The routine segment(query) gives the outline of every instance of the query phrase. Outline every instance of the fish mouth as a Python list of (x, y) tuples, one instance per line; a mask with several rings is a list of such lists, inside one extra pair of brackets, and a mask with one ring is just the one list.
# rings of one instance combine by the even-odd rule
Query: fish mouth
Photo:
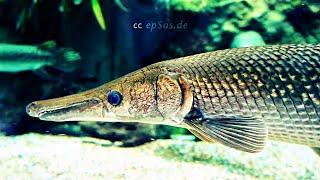
[(67, 107), (62, 107), (54, 109), (41, 111), (38, 113), (38, 117), (42, 120), (44, 120), (48, 119), (48, 118), (53, 116), (57, 117), (62, 115), (69, 114), (67, 113), (78, 111), (78, 112), (82, 109), (86, 108), (91, 105), (97, 104), (100, 103), (96, 100), (88, 100), (86, 101), (75, 103), (72, 104)]
[(42, 101), (38, 101), (31, 103), (27, 105), (26, 110), (27, 114), (28, 114), (33, 117), (37, 117), (42, 120), (49, 121), (73, 121), (88, 120), (89, 117), (93, 117), (100, 118), (102, 117), (103, 107), (101, 100), (95, 99), (88, 99), (90, 100), (85, 100), (80, 102), (72, 103), (67, 105), (61, 106), (47, 106), (43, 105)]

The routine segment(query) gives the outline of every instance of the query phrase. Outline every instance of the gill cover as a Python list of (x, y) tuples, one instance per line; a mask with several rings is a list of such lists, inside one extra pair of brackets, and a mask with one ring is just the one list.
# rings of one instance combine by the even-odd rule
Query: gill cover
[(186, 116), (191, 109), (192, 105), (193, 98), (191, 90), (189, 85), (187, 81), (184, 77), (177, 74), (173, 74), (169, 75), (162, 74), (158, 76), (156, 84), (157, 107), (159, 112), (163, 117), (165, 119), (169, 119), (174, 121), (180, 124), (183, 120), (184, 116)]

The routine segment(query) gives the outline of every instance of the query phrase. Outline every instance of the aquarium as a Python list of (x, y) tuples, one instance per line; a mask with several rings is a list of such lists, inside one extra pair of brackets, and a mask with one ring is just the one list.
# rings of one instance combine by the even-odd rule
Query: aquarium
[(0, 179), (320, 179), (320, 0), (313, 0), (127, 0), (0, 0)]

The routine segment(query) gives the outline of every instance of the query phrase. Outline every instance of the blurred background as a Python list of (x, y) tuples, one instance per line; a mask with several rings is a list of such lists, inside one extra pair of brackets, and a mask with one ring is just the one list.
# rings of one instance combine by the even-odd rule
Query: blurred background
[[(93, 137), (109, 140), (123, 146), (137, 146), (156, 139), (182, 139), (197, 140), (187, 130), (165, 126), (126, 123), (78, 122), (58, 123), (41, 121), (35, 118), (28, 117), (25, 111), (25, 107), (30, 101), (57, 97), (82, 91), (100, 85), (137, 69), (159, 61), (193, 54), (221, 49), (270, 44), (307, 43), (320, 43), (320, 1), (314, 0), (164, 0), (0, 0), (0, 43), (13, 44), (26, 44), (34, 46), (38, 46), (48, 41), (55, 41), (58, 48), (66, 47), (71, 48), (80, 53), (82, 59), (72, 63), (65, 63), (43, 66), (37, 69), (29, 69), (13, 72), (0, 71), (0, 133), (6, 136), (19, 135), (33, 132), (45, 134), (63, 134), (79, 137)], [(25, 62), (8, 64), (5, 65), (16, 67), (23, 66)], [(4, 65), (0, 60), (0, 67)]]

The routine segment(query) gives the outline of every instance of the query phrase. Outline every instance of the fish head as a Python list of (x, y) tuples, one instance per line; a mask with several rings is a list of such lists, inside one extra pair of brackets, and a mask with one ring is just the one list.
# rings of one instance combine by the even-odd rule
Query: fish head
[(165, 71), (160, 68), (149, 68), (141, 69), (93, 89), (81, 93), (53, 99), (37, 101), (29, 104), (26, 108), (26, 112), (31, 116), (38, 117), (43, 120), (54, 121), (93, 121), (116, 122), (138, 122), (154, 124), (164, 124), (177, 126), (182, 123), (183, 118), (191, 109), (193, 97), (187, 81), (184, 77), (178, 74)]

